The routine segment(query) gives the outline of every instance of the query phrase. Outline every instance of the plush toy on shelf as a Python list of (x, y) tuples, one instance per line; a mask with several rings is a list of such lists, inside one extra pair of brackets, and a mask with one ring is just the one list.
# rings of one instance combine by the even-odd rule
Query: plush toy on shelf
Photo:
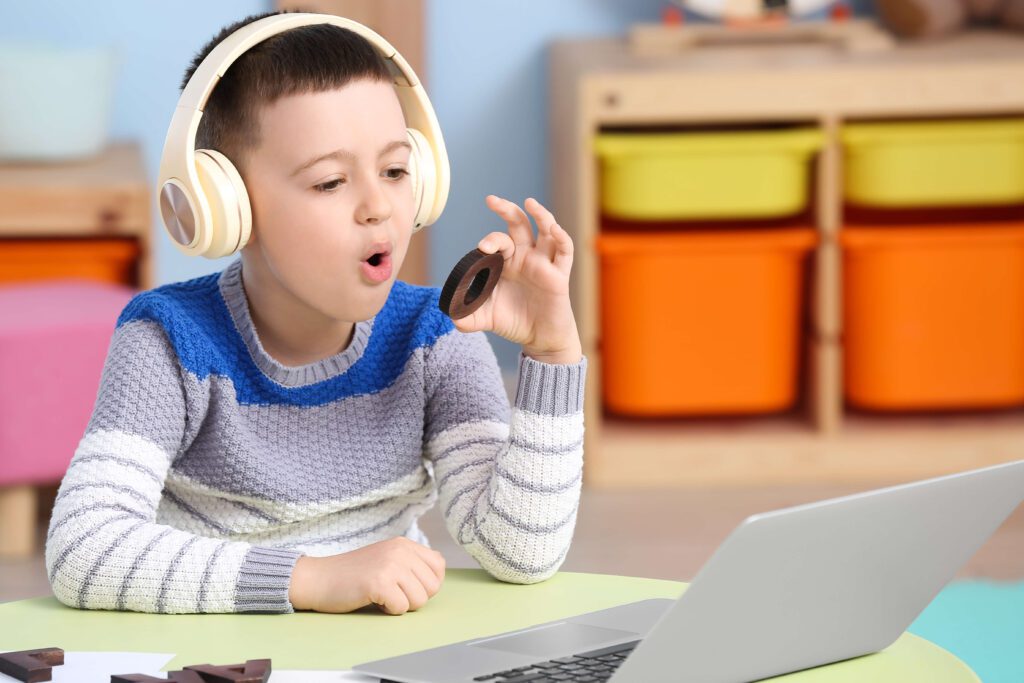
[(876, 7), (879, 17), (888, 28), (901, 37), (910, 38), (933, 38), (948, 35), (974, 24), (996, 24), (1019, 30), (1024, 30), (1024, 0), (876, 0)]

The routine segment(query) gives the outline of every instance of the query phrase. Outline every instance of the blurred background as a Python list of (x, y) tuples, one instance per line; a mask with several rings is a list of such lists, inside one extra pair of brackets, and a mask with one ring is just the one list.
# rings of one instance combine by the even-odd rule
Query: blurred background
[[(567, 0), (529, 4), (478, 0), (246, 0), (162, 3), (41, 1), (0, 9), (0, 559), (0, 601), (48, 593), (40, 542), (56, 486), (88, 421), (113, 322), (132, 292), (223, 270), (230, 260), (189, 259), (174, 248), (160, 226), (153, 185), (182, 74), (196, 52), (224, 26), (250, 14), (284, 7), (332, 12), (364, 22), (388, 38), (421, 74), (444, 131), (452, 168), (451, 194), (441, 221), (415, 236), (401, 279), (439, 288), (455, 263), (487, 232), (505, 228), (483, 204), (486, 194), (544, 202), (574, 238), (573, 303), (588, 360), (584, 493), (574, 545), (564, 569), (688, 580), (736, 524), (753, 512), (1024, 458), (1024, 0), (977, 4), (920, 0), (687, 0)], [(1023, 680), (1024, 512), (1016, 512), (913, 627), (966, 660), (986, 681)], [(423, 528), (453, 566), (472, 566), (433, 511)], [(490, 334), (510, 392), (514, 391), (518, 347)]]

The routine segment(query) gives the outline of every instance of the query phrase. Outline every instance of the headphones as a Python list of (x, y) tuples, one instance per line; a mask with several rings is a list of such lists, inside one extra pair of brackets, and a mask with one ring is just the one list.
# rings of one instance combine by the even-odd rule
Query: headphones
[(450, 167), (442, 135), (435, 113), (423, 88), (407, 61), (380, 35), (358, 22), (332, 15), (309, 13), (289, 13), (260, 19), (241, 28), (220, 42), (199, 65), (184, 88), (172, 118), (165, 141), (158, 178), (160, 214), (164, 225), (178, 249), (186, 254), (217, 258), (234, 254), (248, 242), (252, 226), (251, 204), (241, 176), (228, 158), (217, 150), (193, 148), (203, 110), (216, 84), (234, 61), (251, 47), (272, 36), (300, 26), (330, 24), (351, 30), (366, 39), (383, 58), (391, 74), (407, 125), (407, 138), (411, 146), (409, 170), (414, 192), (416, 210), (413, 223), (414, 232), (437, 221), (446, 204), (450, 181)]

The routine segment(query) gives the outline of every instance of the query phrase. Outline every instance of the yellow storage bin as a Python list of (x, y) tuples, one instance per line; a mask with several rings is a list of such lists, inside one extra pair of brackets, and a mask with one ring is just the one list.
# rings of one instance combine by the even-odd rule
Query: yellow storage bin
[(771, 218), (797, 214), (805, 208), (808, 194), (810, 159), (823, 143), (823, 134), (819, 129), (802, 127), (782, 130), (699, 133), (603, 133), (595, 138), (595, 149), (602, 162), (601, 187), (601, 208), (607, 216), (637, 220), (674, 220), (746, 218)]
[(866, 206), (903, 207), (970, 205), (1003, 205), (1024, 202), (1024, 118), (947, 121), (877, 122), (850, 124), (843, 127), (842, 140), (845, 151), (845, 196), (849, 202)]

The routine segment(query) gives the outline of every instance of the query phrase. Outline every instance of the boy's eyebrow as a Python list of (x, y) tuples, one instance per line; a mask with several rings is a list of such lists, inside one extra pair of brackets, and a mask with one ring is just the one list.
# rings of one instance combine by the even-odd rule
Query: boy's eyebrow
[[(328, 159), (355, 160), (355, 154), (347, 150), (339, 149), (312, 158), (302, 164), (291, 173), (292, 177), (320, 162)], [(380, 151), (379, 156), (383, 156), (397, 148), (406, 148), (411, 150), (411, 146), (409, 142), (405, 140), (396, 140), (389, 143)]]

